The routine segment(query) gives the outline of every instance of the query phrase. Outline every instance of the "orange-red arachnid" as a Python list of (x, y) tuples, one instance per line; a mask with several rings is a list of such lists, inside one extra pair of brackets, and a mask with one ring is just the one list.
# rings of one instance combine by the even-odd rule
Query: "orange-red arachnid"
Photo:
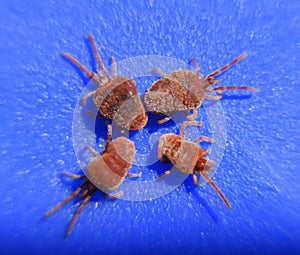
[[(168, 74), (158, 69), (152, 69), (151, 71), (162, 76), (162, 78), (153, 83), (149, 89), (146, 92), (144, 96), (144, 101), (146, 108), (146, 110), (160, 115), (164, 115), (167, 116), (157, 122), (160, 124), (169, 121), (176, 112), (183, 112), (189, 120), (193, 120), (197, 115), (197, 108), (200, 107), (204, 98), (211, 100), (218, 100), (222, 98), (222, 92), (225, 90), (248, 90), (256, 92), (258, 89), (253, 87), (245, 86), (226, 86), (210, 87), (220, 82), (214, 78), (219, 75), (247, 56), (248, 54), (244, 53), (219, 69), (202, 78), (200, 76), (200, 67), (195, 59), (191, 59), (191, 62), (196, 66), (196, 72), (188, 70), (177, 70)], [(217, 92), (217, 95), (209, 95), (213, 92)], [(192, 110), (193, 112), (190, 116), (188, 113)]]
[[(190, 121), (185, 121), (182, 125), (180, 131), (180, 136), (172, 133), (165, 134), (160, 137), (158, 147), (158, 158), (164, 163), (170, 163), (179, 171), (185, 174), (193, 174), (193, 180), (195, 185), (198, 185), (198, 180), (197, 173), (201, 175), (215, 190), (220, 196), (228, 208), (232, 208), (230, 204), (224, 195), (217, 186), (211, 179), (208, 172), (213, 170), (212, 166), (215, 165), (213, 161), (204, 157), (209, 154), (210, 150), (204, 150), (197, 143), (202, 141), (213, 142), (213, 139), (205, 136), (202, 136), (192, 142), (185, 140), (185, 129), (187, 125), (191, 125), (202, 126), (202, 122)], [(159, 176), (159, 179), (171, 173), (172, 170), (168, 170)]]
[(85, 147), (95, 155), (91, 160), (87, 166), (85, 171), (85, 175), (81, 175), (64, 172), (62, 173), (65, 175), (72, 178), (85, 180), (76, 190), (65, 199), (59, 203), (45, 214), (45, 216), (50, 216), (72, 199), (77, 196), (80, 198), (84, 199), (83, 201), (73, 216), (67, 231), (67, 235), (70, 234), (79, 215), (82, 210), (89, 201), (94, 193), (100, 188), (108, 198), (118, 198), (122, 196), (123, 192), (121, 191), (115, 195), (111, 195), (108, 193), (118, 188), (123, 181), (125, 177), (139, 177), (140, 174), (131, 174), (127, 172), (131, 167), (135, 157), (135, 146), (132, 141), (124, 137), (119, 137), (111, 141), (112, 131), (112, 127), (109, 123), (108, 128), (108, 133), (104, 150), (102, 154), (100, 154), (95, 150), (89, 146)]
[(88, 38), (100, 69), (96, 68), (96, 73), (90, 71), (76, 59), (67, 53), (63, 52), (63, 55), (82, 70), (98, 87), (97, 89), (86, 94), (82, 99), (83, 106), (85, 105), (88, 98), (92, 96), (95, 104), (97, 107), (100, 114), (114, 121), (121, 131), (126, 132), (129, 130), (138, 130), (143, 128), (147, 123), (148, 117), (137, 91), (136, 87), (136, 83), (134, 80), (124, 76), (117, 76), (117, 65), (114, 57), (111, 57), (112, 65), (112, 77), (109, 73), (104, 65), (100, 56), (97, 50), (93, 35), (89, 33)]

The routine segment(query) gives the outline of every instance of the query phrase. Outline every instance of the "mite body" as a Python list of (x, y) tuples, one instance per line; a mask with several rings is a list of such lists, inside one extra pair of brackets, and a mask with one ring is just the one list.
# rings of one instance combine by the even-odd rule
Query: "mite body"
[(88, 146), (87, 147), (95, 156), (89, 163), (85, 171), (86, 175), (81, 175), (64, 172), (63, 174), (69, 177), (78, 179), (81, 178), (85, 180), (73, 193), (46, 213), (45, 216), (49, 216), (55, 212), (72, 199), (77, 196), (84, 199), (74, 215), (68, 228), (67, 235), (70, 234), (77, 219), (84, 206), (88, 203), (92, 196), (98, 189), (98, 187), (110, 198), (119, 198), (124, 193), (121, 191), (115, 195), (110, 195), (106, 193), (115, 190), (123, 181), (125, 177), (139, 177), (141, 174), (129, 174), (128, 172), (134, 160), (135, 154), (135, 146), (133, 142), (124, 137), (119, 137), (110, 142), (112, 134), (112, 126), (108, 124), (108, 134), (104, 150), (102, 154), (100, 154), (92, 148)]
[[(211, 100), (219, 100), (222, 96), (222, 91), (227, 90), (245, 90), (258, 91), (258, 89), (247, 86), (222, 86), (211, 88), (211, 86), (220, 82), (214, 78), (227, 70), (242, 59), (246, 57), (246, 52), (236, 58), (232, 61), (221, 68), (202, 78), (200, 76), (200, 68), (195, 59), (190, 60), (192, 61), (196, 67), (196, 72), (188, 70), (178, 70), (168, 74), (165, 73), (160, 70), (156, 69), (150, 71), (160, 74), (163, 77), (152, 84), (152, 85), (146, 92), (144, 96), (144, 100), (147, 111), (149, 111), (161, 115), (165, 115), (166, 117), (158, 121), (160, 124), (170, 120), (173, 115), (178, 112), (183, 112), (187, 116), (189, 120), (193, 120), (197, 115), (197, 108), (200, 107), (204, 98)], [(208, 94), (212, 92), (217, 92), (218, 95), (214, 96)], [(192, 110), (194, 112), (190, 115), (187, 114)]]
[(112, 78), (105, 67), (97, 50), (93, 36), (89, 33), (88, 37), (90, 42), (98, 64), (101, 70), (97, 69), (96, 73), (90, 71), (85, 67), (76, 59), (67, 53), (63, 53), (64, 56), (80, 68), (98, 86), (98, 89), (90, 92), (81, 99), (84, 106), (87, 99), (92, 96), (94, 97), (94, 102), (97, 107), (100, 114), (114, 121), (121, 131), (126, 132), (129, 130), (138, 130), (143, 128), (146, 124), (148, 120), (148, 116), (140, 99), (136, 88), (136, 84), (134, 80), (123, 76), (117, 76), (117, 65), (114, 57), (111, 57), (112, 63)]
[[(214, 164), (214, 162), (204, 157), (209, 154), (210, 150), (204, 150), (196, 143), (203, 141), (213, 142), (213, 139), (208, 137), (203, 136), (199, 138), (192, 142), (188, 141), (184, 139), (184, 132), (187, 125), (193, 125), (202, 126), (202, 122), (187, 121), (183, 123), (180, 131), (180, 135), (173, 134), (171, 133), (162, 135), (159, 140), (158, 149), (158, 158), (164, 163), (169, 163), (173, 164), (176, 169), (181, 172), (185, 174), (193, 174), (193, 180), (195, 185), (198, 185), (198, 179), (196, 173), (199, 173), (216, 191), (220, 196), (225, 203), (228, 208), (231, 208), (231, 206), (223, 194), (213, 181), (209, 178), (209, 171), (213, 171), (212, 167)], [(159, 179), (171, 173), (172, 170), (168, 170), (159, 176)]]

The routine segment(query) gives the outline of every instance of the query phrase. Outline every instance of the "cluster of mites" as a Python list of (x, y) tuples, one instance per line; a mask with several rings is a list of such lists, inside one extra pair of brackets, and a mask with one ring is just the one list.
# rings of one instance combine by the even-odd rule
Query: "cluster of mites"
[[(195, 66), (196, 72), (188, 70), (177, 70), (169, 74), (157, 69), (151, 70), (161, 76), (146, 92), (144, 96), (144, 103), (142, 103), (137, 91), (134, 80), (123, 76), (117, 76), (117, 68), (115, 59), (111, 56), (112, 64), (112, 76), (107, 71), (96, 48), (93, 36), (90, 33), (88, 37), (100, 69), (95, 72), (91, 72), (72, 56), (67, 53), (62, 54), (76, 65), (98, 86), (97, 90), (90, 92), (82, 98), (83, 106), (91, 95), (100, 114), (113, 121), (123, 131), (138, 130), (143, 128), (148, 120), (147, 111), (164, 116), (158, 123), (160, 124), (168, 121), (176, 112), (183, 112), (190, 121), (183, 122), (179, 136), (172, 133), (161, 135), (158, 146), (158, 159), (164, 163), (171, 163), (179, 171), (185, 174), (192, 174), (194, 185), (198, 184), (196, 173), (200, 174), (216, 191), (228, 207), (231, 208), (230, 204), (222, 193), (209, 177), (209, 173), (212, 169), (214, 162), (204, 157), (211, 151), (203, 149), (197, 144), (202, 141), (214, 142), (212, 138), (202, 136), (192, 142), (184, 140), (184, 132), (187, 125), (193, 125), (202, 126), (201, 122), (192, 121), (197, 115), (197, 109), (201, 104), (204, 98), (211, 100), (220, 100), (223, 90), (246, 90), (257, 91), (256, 88), (245, 86), (224, 86), (210, 87), (220, 82), (214, 78), (245, 57), (245, 53), (239, 56), (221, 68), (204, 77), (200, 77), (200, 69), (195, 59), (190, 60)], [(127, 173), (135, 158), (135, 146), (132, 141), (124, 137), (119, 137), (111, 141), (112, 127), (107, 121), (108, 131), (105, 147), (101, 155), (89, 146), (85, 147), (92, 152), (95, 156), (88, 164), (84, 175), (75, 174), (64, 172), (66, 176), (74, 178), (81, 178), (85, 181), (68, 197), (46, 213), (46, 217), (52, 214), (76, 196), (84, 199), (74, 215), (67, 231), (69, 236), (80, 213), (95, 191), (101, 189), (109, 198), (118, 198), (122, 195), (122, 191), (113, 196), (108, 193), (118, 188), (123, 181), (125, 177), (136, 177), (140, 175)], [(171, 173), (170, 169), (158, 177), (161, 178)]]

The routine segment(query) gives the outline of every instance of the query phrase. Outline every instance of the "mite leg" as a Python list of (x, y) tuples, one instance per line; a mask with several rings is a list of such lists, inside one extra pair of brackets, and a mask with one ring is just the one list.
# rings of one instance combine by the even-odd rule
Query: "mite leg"
[(189, 116), (186, 112), (185, 116), (191, 121), (193, 120), (197, 117), (198, 111), (196, 109), (193, 109), (193, 113), (190, 115)]
[(141, 177), (141, 173), (128, 173), (127, 172), (126, 177), (133, 178)]
[(215, 165), (214, 161), (211, 160), (206, 158), (206, 163), (205, 164), (209, 166), (214, 166)]
[(98, 76), (99, 84), (96, 85), (100, 86), (104, 84), (102, 83), (105, 83), (106, 78), (107, 79), (103, 74), (100, 69), (96, 68), (96, 71)]
[(89, 33), (88, 38), (91, 44), (92, 48), (93, 51), (99, 66), (102, 70), (107, 78), (110, 80), (110, 76), (104, 65), (100, 56), (97, 50), (93, 35)]
[(89, 110), (88, 109), (87, 114), (90, 115), (92, 117), (97, 118), (101, 118), (102, 116), (102, 115), (98, 113), (96, 114)]
[(209, 86), (206, 86), (206, 88), (210, 86), (211, 85), (214, 85), (220, 82), (220, 81), (211, 76), (212, 77), (206, 77), (207, 81), (208, 79), (209, 85)]
[(106, 121), (107, 126), (108, 130), (106, 141), (104, 149), (104, 153), (106, 151), (110, 142), (112, 135), (112, 125), (110, 124)]
[(172, 117), (173, 116), (168, 116), (164, 118), (157, 121), (158, 124), (162, 124), (168, 122)]
[(76, 59), (69, 54), (65, 52), (61, 53), (68, 59), (82, 70), (90, 79), (94, 79), (94, 74), (91, 72), (82, 64)]
[(227, 70), (232, 66), (247, 56), (247, 53), (245, 53), (241, 54), (241, 55), (237, 57), (233, 60), (219, 69), (218, 69), (215, 71), (209, 74), (207, 77), (212, 77), (220, 75), (222, 73)]
[(217, 101), (221, 99), (222, 97), (222, 95), (216, 96), (205, 95), (205, 98), (211, 100)]
[(85, 175), (73, 174), (74, 173), (64, 172), (66, 171), (62, 172), (62, 174), (68, 177), (75, 179), (80, 179), (85, 178)]
[(210, 152), (210, 149), (208, 149), (204, 151), (202, 155), (202, 157), (203, 157), (207, 156)]
[(215, 91), (220, 94), (223, 92), (221, 91), (228, 90), (247, 90), (255, 92), (259, 91), (257, 90), (259, 89), (254, 87), (248, 86), (220, 86), (218, 87), (212, 88), (209, 92)]
[(163, 77), (167, 76), (167, 74), (159, 69), (152, 69), (151, 68), (150, 73), (154, 73), (159, 75)]
[(231, 209), (231, 205), (230, 204), (223, 193), (220, 190), (217, 186), (209, 177), (207, 173), (208, 172), (200, 172), (201, 176), (210, 184), (219, 195), (222, 199), (228, 208)]
[(198, 62), (193, 58), (189, 61), (191, 62), (195, 65), (197, 77), (198, 76), (199, 78), (200, 74), (200, 68)]
[(90, 195), (86, 197), (75, 213), (71, 221), (67, 231), (67, 237), (71, 233), (75, 223), (79, 215), (83, 209), (89, 201), (90, 200), (92, 195)]
[(180, 131), (180, 135), (183, 139), (185, 135), (185, 129), (188, 125), (192, 126), (190, 125), (198, 126), (202, 126), (202, 122), (192, 121), (184, 121), (182, 124)]
[(92, 96), (94, 96), (94, 95), (96, 92), (96, 90), (92, 91), (91, 91), (86, 94), (82, 99), (82, 105), (85, 106), (86, 104), (87, 99)]
[(63, 206), (68, 202), (74, 198), (81, 190), (87, 183), (87, 181), (84, 182), (70, 195), (65, 199), (59, 203), (54, 207), (47, 212), (45, 214), (46, 218), (47, 217), (51, 215)]
[(90, 146), (85, 146), (85, 148), (92, 152), (95, 156), (99, 156), (100, 155), (95, 149)]
[(195, 169), (193, 172), (193, 182), (195, 186), (198, 186), (198, 178), (196, 174)]
[(158, 179), (160, 179), (168, 175), (172, 172), (172, 170), (168, 170), (166, 171), (160, 175), (159, 174)]
[(107, 198), (112, 199), (118, 199), (123, 196), (123, 191), (119, 191), (119, 192), (113, 195), (111, 194), (104, 193)]
[(193, 141), (195, 143), (201, 142), (202, 141), (206, 141), (212, 143), (214, 142), (213, 138), (208, 137), (204, 136), (202, 136)]
[(112, 55), (111, 57), (112, 65), (112, 76), (114, 79), (117, 75), (117, 67), (115, 59)]

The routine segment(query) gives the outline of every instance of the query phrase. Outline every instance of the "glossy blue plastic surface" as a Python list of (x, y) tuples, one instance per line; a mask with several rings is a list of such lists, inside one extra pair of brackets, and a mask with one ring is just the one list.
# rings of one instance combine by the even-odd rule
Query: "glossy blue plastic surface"
[[(300, 150), (299, 69), (300, 9), (298, 1), (247, 1), (85, 1), (0, 1), (0, 79), (1, 83), (0, 104), (1, 119), (0, 132), (1, 177), (0, 194), (0, 254), (32, 254), (44, 252), (48, 254), (106, 254), (139, 252), (145, 254), (237, 254), (295, 254), (300, 252)], [(79, 200), (73, 200), (49, 218), (43, 218), (44, 213), (72, 192), (80, 182), (61, 177), (61, 171), (80, 172), (72, 142), (72, 125), (73, 111), (81, 93), (88, 80), (83, 73), (62, 57), (61, 51), (69, 52), (90, 69), (95, 69), (95, 61), (86, 37), (88, 33), (93, 33), (105, 65), (110, 64), (109, 57), (113, 54), (117, 61), (144, 55), (155, 55), (171, 57), (187, 63), (193, 57), (198, 60), (202, 74), (206, 75), (246, 51), (249, 56), (218, 78), (222, 85), (243, 85), (254, 86), (260, 89), (259, 93), (227, 92), (221, 101), (226, 119), (227, 140), (224, 154), (213, 179), (229, 200), (233, 209), (228, 210), (217, 194), (209, 185), (193, 187), (191, 176), (173, 192), (151, 201), (136, 202), (121, 200), (110, 200), (97, 193), (82, 212), (69, 238), (65, 238), (65, 233), (72, 216), (79, 204)], [(139, 151), (149, 151), (147, 131), (132, 132)], [(158, 162), (144, 169), (144, 174), (161, 172), (171, 167)], [(140, 78), (136, 82), (141, 95), (153, 80)], [(163, 126), (171, 131), (178, 132), (178, 128), (171, 123)], [(155, 121), (152, 114), (150, 123), (145, 130), (150, 130)], [(105, 137), (107, 130), (101, 130), (99, 136)]]

